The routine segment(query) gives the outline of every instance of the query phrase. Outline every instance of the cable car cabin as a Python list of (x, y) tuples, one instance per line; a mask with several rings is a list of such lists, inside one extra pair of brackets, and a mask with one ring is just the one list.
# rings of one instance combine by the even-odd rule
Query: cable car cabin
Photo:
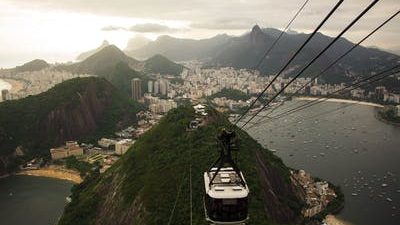
[(234, 224), (243, 224), (248, 218), (248, 198), (249, 190), (241, 172), (240, 173), (241, 179), (238, 173), (231, 167), (224, 167), (226, 168), (221, 168), (211, 183), (210, 182), (217, 170), (217, 168), (212, 168), (207, 172), (204, 173), (205, 190), (206, 190), (204, 202), (206, 216), (206, 220), (214, 224), (222, 225), (227, 224), (233, 225)]

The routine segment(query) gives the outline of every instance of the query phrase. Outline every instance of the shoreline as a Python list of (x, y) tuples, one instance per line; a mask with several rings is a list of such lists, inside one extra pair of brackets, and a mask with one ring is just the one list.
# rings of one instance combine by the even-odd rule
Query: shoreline
[(382, 116), (380, 111), (378, 110), (377, 110), (374, 115), (376, 119), (377, 119), (382, 122), (387, 124), (390, 125), (397, 127), (400, 127), (400, 123), (392, 121), (387, 119)]
[(314, 100), (330, 102), (343, 103), (348, 103), (362, 105), (371, 106), (381, 108), (385, 107), (384, 106), (380, 104), (368, 102), (362, 101), (353, 100), (345, 99), (334, 98), (330, 98), (326, 100), (327, 99), (320, 99), (316, 97), (297, 97), (293, 99), (299, 100), (310, 101), (314, 101)]
[(338, 218), (339, 217), (330, 214), (325, 217), (324, 222), (328, 225), (355, 225), (351, 223)]
[(80, 176), (78, 172), (71, 170), (60, 168), (39, 168), (41, 169), (31, 170), (24, 170), (16, 173), (15, 175), (22, 175), (35, 176), (52, 178), (71, 181), (76, 184), (80, 184), (83, 180)]

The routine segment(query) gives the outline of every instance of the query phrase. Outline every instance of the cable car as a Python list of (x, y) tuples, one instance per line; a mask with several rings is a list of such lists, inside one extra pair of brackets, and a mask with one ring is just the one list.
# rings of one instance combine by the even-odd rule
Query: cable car
[(223, 130), (218, 137), (221, 144), (221, 151), (220, 156), (217, 160), (204, 175), (205, 192), (204, 203), (205, 212), (206, 216), (206, 220), (212, 224), (221, 225), (235, 225), (244, 224), (247, 219), (248, 221), (248, 201), (249, 189), (243, 175), (232, 158), (231, 151), (235, 150), (234, 139), (236, 137), (235, 133)]

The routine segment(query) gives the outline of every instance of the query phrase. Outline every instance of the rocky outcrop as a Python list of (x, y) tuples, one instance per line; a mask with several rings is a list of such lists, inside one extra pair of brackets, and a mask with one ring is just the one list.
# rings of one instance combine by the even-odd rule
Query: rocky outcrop
[(262, 194), (264, 202), (265, 208), (265, 212), (274, 220), (280, 223), (286, 224), (290, 224), (294, 223), (299, 220), (299, 212), (301, 208), (296, 209), (290, 208), (290, 203), (291, 199), (298, 199), (299, 202), (304, 202), (304, 194), (301, 188), (298, 186), (290, 179), (290, 183), (286, 178), (288, 177), (283, 176), (281, 171), (276, 167), (266, 164), (260, 151), (256, 151), (256, 164), (262, 186)]

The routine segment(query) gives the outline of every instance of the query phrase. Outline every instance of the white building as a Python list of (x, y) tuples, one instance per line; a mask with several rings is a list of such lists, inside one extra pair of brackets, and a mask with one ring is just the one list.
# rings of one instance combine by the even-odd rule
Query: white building
[(104, 138), (102, 138), (98, 141), (98, 145), (101, 147), (105, 148), (109, 148), (111, 146), (116, 144), (116, 140)]
[(152, 93), (153, 91), (153, 81), (149, 80), (151, 81), (148, 81), (148, 93)]
[(159, 81), (155, 81), (154, 84), (154, 94), (158, 94), (159, 92), (160, 86)]
[(116, 141), (115, 148), (115, 152), (117, 155), (121, 155), (125, 154), (128, 150), (134, 143), (136, 141), (134, 141), (130, 139), (125, 139), (121, 140), (117, 142)]

